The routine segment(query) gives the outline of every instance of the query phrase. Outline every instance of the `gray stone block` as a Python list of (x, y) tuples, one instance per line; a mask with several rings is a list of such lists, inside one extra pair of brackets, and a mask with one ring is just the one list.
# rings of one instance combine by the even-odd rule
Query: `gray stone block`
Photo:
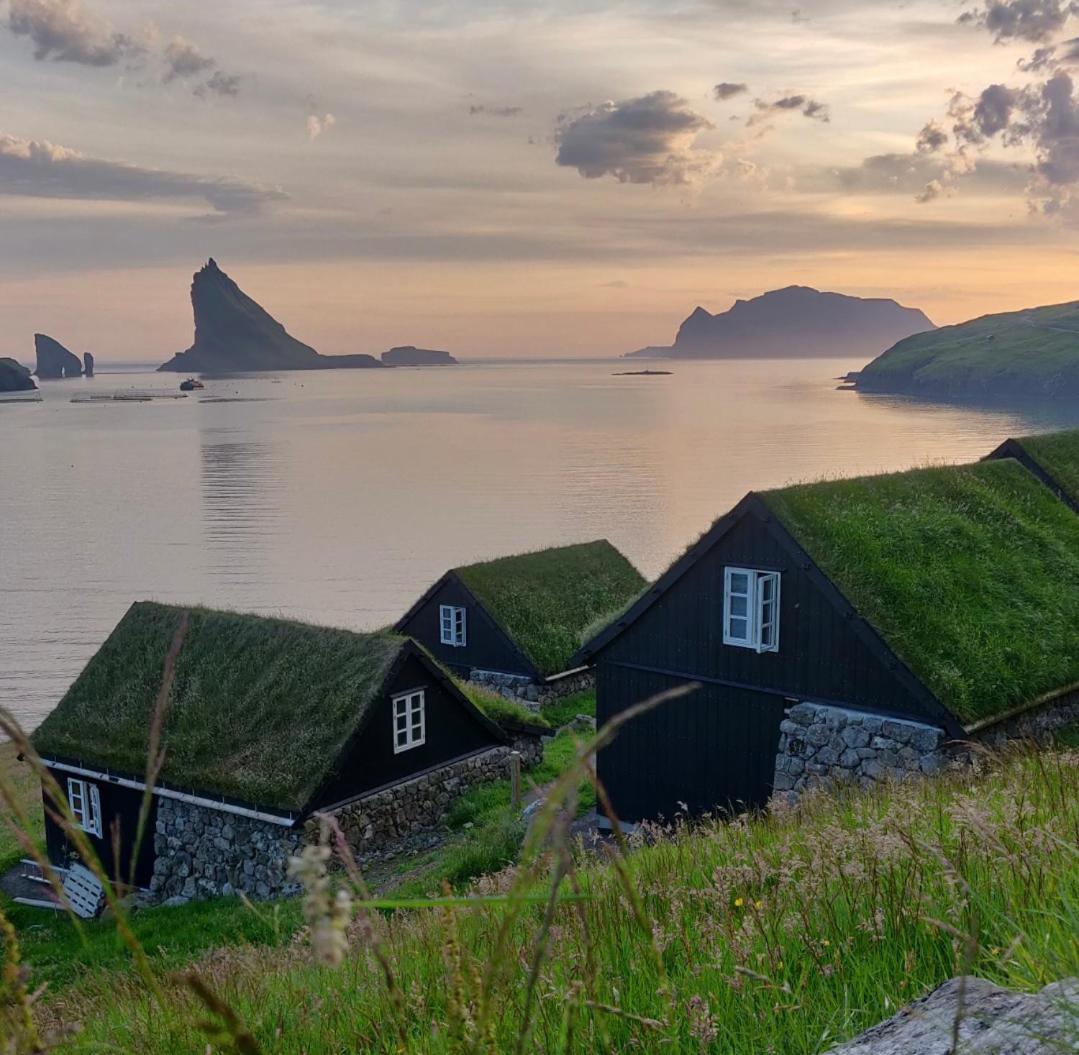
[(870, 732), (859, 724), (859, 725), (850, 724), (841, 733), (843, 743), (850, 748), (856, 748), (868, 746), (870, 742)]

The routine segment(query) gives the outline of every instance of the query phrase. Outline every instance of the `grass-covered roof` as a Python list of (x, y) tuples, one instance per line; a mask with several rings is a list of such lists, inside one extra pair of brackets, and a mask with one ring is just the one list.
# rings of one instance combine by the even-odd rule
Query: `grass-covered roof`
[(795, 486), (760, 496), (859, 612), (922, 681), (965, 725), (989, 718), (1079, 680), (1079, 517), (1013, 459)]
[(166, 755), (161, 781), (172, 786), (205, 794), (212, 793), (257, 805), (295, 811), (304, 807), (361, 721), (406, 641), (389, 632), (363, 634), (250, 615), (141, 602), (133, 605), (32, 739), (38, 752), (134, 775), (145, 772), (151, 714), (161, 685), (164, 661), (184, 611), (190, 612), (188, 626), (178, 657), (163, 739)]
[(1015, 441), (1033, 461), (1047, 473), (1073, 502), (1079, 503), (1079, 428), (1019, 438)]
[(581, 633), (603, 614), (620, 608), (642, 589), (646, 582), (632, 564), (606, 539), (502, 558), (455, 569), (457, 576), (513, 640), (542, 675), (547, 676), (566, 670), (580, 643)]

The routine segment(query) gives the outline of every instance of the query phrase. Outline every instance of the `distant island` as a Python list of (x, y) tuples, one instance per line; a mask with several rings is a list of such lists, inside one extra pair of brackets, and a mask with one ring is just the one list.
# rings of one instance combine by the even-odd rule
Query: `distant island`
[(283, 326), (250, 297), (211, 259), (193, 277), (191, 296), (195, 327), (194, 342), (190, 348), (175, 355), (157, 370), (190, 373), (210, 373), (347, 368), (382, 368), (383, 364), (372, 356), (364, 354), (325, 356), (291, 336)]
[(965, 401), (1013, 401), (1017, 399), (1076, 398), (1079, 394), (1079, 301), (986, 316), (901, 340), (851, 378), (860, 391), (914, 395), (926, 398)]
[[(61, 379), (82, 377), (84, 370), (84, 364), (82, 360), (59, 342), (46, 334), (36, 333), (34, 337), (36, 357), (35, 373), (39, 379)], [(87, 376), (93, 376), (93, 357), (87, 353)]]
[(737, 300), (729, 310), (715, 315), (698, 306), (682, 323), (672, 346), (650, 346), (627, 354), (625, 358), (682, 359), (840, 357), (863, 355), (919, 332), (933, 330), (935, 326), (921, 310), (904, 307), (890, 299), (868, 299), (792, 285), (748, 300)]
[(412, 346), (397, 346), (381, 354), (381, 362), (387, 366), (426, 366), (457, 365), (458, 361), (448, 352), (444, 351), (419, 348)]
[(28, 368), (21, 365), (17, 360), (7, 357), (0, 357), (0, 393), (36, 390), (37, 386), (34, 381)]

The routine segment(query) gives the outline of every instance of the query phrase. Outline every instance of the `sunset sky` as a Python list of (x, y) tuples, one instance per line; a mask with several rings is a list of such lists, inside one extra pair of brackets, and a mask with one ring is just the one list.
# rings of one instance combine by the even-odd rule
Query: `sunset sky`
[(119, 2), (110, 0), (0, 0), (0, 353), (33, 362), (32, 333), (38, 329), (100, 358), (162, 361), (191, 342), (190, 274), (210, 255), (298, 337), (326, 353), (375, 352), (402, 342), (449, 349), (463, 356), (612, 354), (672, 340), (677, 323), (697, 304), (721, 311), (737, 298), (795, 282), (867, 296), (892, 296), (940, 322), (1077, 297), (1079, 109), (1068, 69), (1079, 53), (1079, 5), (1063, 0), (913, 1), (805, 0), (579, 0), (396, 0)]

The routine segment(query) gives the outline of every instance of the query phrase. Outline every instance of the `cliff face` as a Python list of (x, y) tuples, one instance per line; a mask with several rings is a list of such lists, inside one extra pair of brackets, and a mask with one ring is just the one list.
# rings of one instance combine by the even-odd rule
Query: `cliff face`
[(95, 359), (92, 353), (87, 352), (83, 354), (84, 370), (85, 376), (89, 378), (94, 376)]
[(7, 392), (35, 390), (37, 386), (33, 380), (29, 369), (23, 366), (14, 359), (5, 357), (0, 359), (0, 392)]
[(418, 348), (414, 346), (397, 346), (381, 354), (381, 361), (388, 366), (456, 365), (458, 361), (449, 353), (444, 351)]
[(912, 334), (934, 329), (933, 324), (920, 310), (903, 307), (891, 299), (866, 299), (793, 285), (747, 300), (738, 300), (727, 312), (712, 314), (698, 306), (681, 325), (674, 344), (668, 348), (649, 347), (629, 355), (656, 358), (748, 358), (832, 356), (839, 357), (870, 354)]
[(284, 327), (241, 289), (212, 259), (194, 275), (191, 290), (195, 327), (194, 344), (159, 367), (159, 371), (198, 372), (234, 372), (352, 367), (377, 367), (382, 365), (370, 355), (322, 356), (314, 349), (291, 336)]
[(43, 379), (56, 379), (81, 377), (83, 372), (82, 364), (78, 357), (54, 339), (44, 334), (34, 334), (36, 357), (36, 375)]

